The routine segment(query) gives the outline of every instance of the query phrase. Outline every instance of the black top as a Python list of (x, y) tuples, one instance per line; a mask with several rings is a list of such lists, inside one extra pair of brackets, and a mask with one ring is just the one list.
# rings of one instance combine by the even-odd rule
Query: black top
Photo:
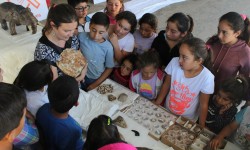
[(219, 114), (220, 108), (215, 105), (212, 99), (210, 99), (209, 103), (208, 112), (206, 120), (206, 124), (205, 125), (212, 131), (217, 134), (227, 125), (232, 121), (233, 121), (235, 116), (237, 112), (237, 108), (234, 105), (227, 110), (222, 114)]
[(167, 66), (170, 61), (171, 61), (173, 57), (179, 57), (179, 50), (180, 44), (175, 45), (171, 50), (170, 46), (168, 44), (164, 35), (165, 34), (165, 30), (161, 30), (163, 31), (160, 31), (158, 35), (154, 40), (152, 44), (151, 48), (154, 48), (159, 54), (161, 63), (163, 66)]

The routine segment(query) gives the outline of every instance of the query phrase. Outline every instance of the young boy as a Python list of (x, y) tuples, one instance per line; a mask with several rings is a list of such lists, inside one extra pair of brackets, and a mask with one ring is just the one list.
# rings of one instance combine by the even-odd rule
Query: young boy
[(48, 89), (48, 93), (49, 103), (43, 105), (38, 111), (36, 115), (37, 122), (37, 126), (40, 127), (42, 133), (45, 140), (45, 149), (68, 150), (82, 150), (83, 145), (82, 130), (78, 123), (68, 114), (69, 110), (74, 106), (77, 106), (78, 102), (79, 92), (78, 84), (75, 78), (65, 75), (59, 77), (49, 85)]
[(74, 8), (79, 19), (78, 32), (89, 32), (89, 25), (91, 18), (87, 16), (89, 8), (90, 8), (90, 5), (88, 5), (88, 0), (67, 0), (69, 5), (70, 5)]
[(22, 90), (15, 86), (10, 84), (0, 82), (0, 150), (11, 150), (12, 148), (12, 143), (14, 139), (21, 131), (24, 125), (26, 110), (27, 101), (25, 97), (25, 93)]
[(78, 35), (78, 36), (80, 43), (80, 48), (83, 54), (87, 60), (88, 62), (88, 68), (87, 73), (85, 77), (85, 81), (83, 85), (82, 86), (83, 89), (88, 91), (89, 90), (93, 89), (99, 85), (109, 76), (112, 71), (112, 69), (114, 66), (114, 60), (113, 55), (114, 57), (113, 48), (111, 44), (111, 43), (103, 38), (104, 34), (106, 34), (109, 27), (109, 19), (107, 15), (105, 13), (101, 12), (96, 12), (93, 16), (90, 23), (90, 31), (89, 33), (83, 32)]

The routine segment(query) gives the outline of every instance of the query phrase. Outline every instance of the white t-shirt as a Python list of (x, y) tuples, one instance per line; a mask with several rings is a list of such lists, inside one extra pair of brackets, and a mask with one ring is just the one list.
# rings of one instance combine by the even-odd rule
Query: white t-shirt
[(131, 33), (128, 33), (126, 36), (121, 39), (118, 40), (118, 45), (119, 43), (120, 50), (123, 50), (127, 52), (133, 52), (135, 42), (134, 37)]
[(212, 94), (214, 91), (214, 75), (205, 67), (203, 67), (203, 70), (196, 76), (192, 78), (186, 78), (184, 74), (184, 72), (181, 68), (178, 61), (180, 57), (174, 57), (165, 69), (166, 73), (171, 76), (171, 81), (170, 90), (167, 96), (165, 104), (166, 109), (177, 115), (180, 115), (188, 118), (194, 121), (197, 120), (199, 111), (199, 96), (200, 92), (204, 93), (205, 94)]
[(27, 108), (35, 118), (36, 116), (36, 112), (37, 114), (38, 109), (46, 103), (49, 103), (47, 92), (47, 90), (48, 86), (46, 86), (48, 85), (44, 86), (44, 90), (42, 91), (39, 90), (35, 91), (29, 91), (25, 90), (25, 92), (27, 100)]

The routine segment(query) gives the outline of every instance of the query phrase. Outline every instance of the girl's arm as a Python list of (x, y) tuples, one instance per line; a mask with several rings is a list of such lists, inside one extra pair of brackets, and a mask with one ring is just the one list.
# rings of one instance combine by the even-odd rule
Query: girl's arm
[(116, 34), (114, 33), (112, 33), (109, 37), (109, 39), (112, 45), (113, 45), (114, 51), (114, 57), (117, 62), (120, 63), (123, 58), (129, 54), (130, 53), (120, 49), (118, 42), (118, 38)]
[(155, 104), (160, 105), (165, 97), (168, 93), (170, 88), (171, 80), (171, 76), (167, 74), (165, 78), (164, 82), (162, 86), (159, 94), (157, 98), (154, 102)]
[(89, 91), (100, 85), (107, 77), (108, 79), (108, 77), (111, 73), (113, 69), (114, 68), (106, 68), (105, 70), (99, 78), (94, 82), (87, 87), (87, 91)]
[(205, 94), (201, 92), (200, 93), (199, 97), (200, 105), (200, 109), (199, 120), (199, 124), (203, 127), (205, 127), (205, 123), (207, 115), (208, 108), (208, 104), (210, 95), (209, 94)]
[(224, 138), (232, 134), (238, 127), (239, 126), (235, 120), (234, 121), (230, 123), (230, 124), (223, 128), (221, 132), (211, 140), (210, 145), (211, 148), (215, 150), (219, 147), (220, 143), (222, 142)]

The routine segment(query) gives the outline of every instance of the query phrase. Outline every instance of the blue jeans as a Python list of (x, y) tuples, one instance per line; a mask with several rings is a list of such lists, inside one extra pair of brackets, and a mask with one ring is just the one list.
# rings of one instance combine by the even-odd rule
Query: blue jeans
[(86, 81), (82, 82), (81, 83), (81, 88), (82, 90), (87, 91), (88, 86), (97, 80), (98, 79), (94, 79), (88, 78), (86, 75), (84, 80)]

